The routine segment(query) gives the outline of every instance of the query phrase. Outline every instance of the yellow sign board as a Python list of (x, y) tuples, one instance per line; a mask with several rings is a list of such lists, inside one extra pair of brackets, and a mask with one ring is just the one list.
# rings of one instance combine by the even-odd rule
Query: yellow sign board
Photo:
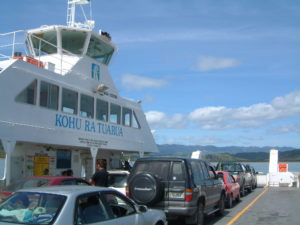
[(41, 176), (45, 175), (44, 172), (46, 169), (49, 170), (49, 156), (34, 156), (34, 174), (32, 175), (37, 176)]

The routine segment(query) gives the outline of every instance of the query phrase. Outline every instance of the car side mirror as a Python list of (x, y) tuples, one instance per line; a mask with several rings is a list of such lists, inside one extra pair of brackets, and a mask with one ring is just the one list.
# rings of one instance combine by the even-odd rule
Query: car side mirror
[(148, 211), (148, 210), (147, 206), (143, 205), (138, 205), (137, 207), (137, 211), (141, 213), (144, 213)]

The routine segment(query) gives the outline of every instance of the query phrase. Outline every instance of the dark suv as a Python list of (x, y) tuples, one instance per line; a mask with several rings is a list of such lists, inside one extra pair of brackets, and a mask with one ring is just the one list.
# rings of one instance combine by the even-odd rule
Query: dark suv
[(199, 159), (181, 158), (160, 158), (151, 157), (138, 159), (135, 163), (128, 178), (127, 196), (131, 197), (135, 201), (140, 204), (146, 205), (151, 208), (164, 210), (169, 220), (179, 217), (184, 217), (187, 224), (203, 224), (205, 214), (210, 214), (216, 212), (220, 215), (224, 214), (225, 191), (223, 182), (219, 179), (212, 166), (207, 162)]
[(245, 196), (246, 192), (247, 189), (249, 193), (252, 191), (252, 176), (250, 172), (246, 170), (246, 168), (244, 165), (244, 164), (237, 162), (219, 162), (216, 167), (216, 170), (225, 171), (227, 171), (231, 173), (239, 184), (240, 184), (240, 194), (241, 196)]

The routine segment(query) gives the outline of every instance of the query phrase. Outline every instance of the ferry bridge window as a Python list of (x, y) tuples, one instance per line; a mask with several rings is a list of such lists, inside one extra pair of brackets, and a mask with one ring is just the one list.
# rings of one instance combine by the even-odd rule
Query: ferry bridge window
[(93, 118), (94, 116), (94, 98), (83, 94), (81, 94), (80, 99), (80, 115), (84, 117)]
[(78, 102), (78, 93), (74, 91), (67, 89), (63, 88), (62, 93), (62, 111), (67, 113), (76, 114), (77, 114)]
[(120, 119), (121, 107), (118, 105), (114, 104), (110, 104), (110, 118), (109, 120), (111, 123), (120, 124)]
[(139, 129), (140, 128), (140, 124), (139, 123), (136, 115), (134, 111), (133, 112), (132, 123), (132, 127), (135, 128)]
[(57, 34), (55, 30), (52, 30), (43, 32), (37, 33), (35, 33), (31, 35), (31, 39), (33, 46), (33, 50), (34, 48), (35, 55), (40, 56), (38, 55), (52, 54), (57, 53)]
[(58, 108), (58, 103), (59, 87), (56, 85), (51, 84), (43, 81), (41, 81), (40, 92), (40, 106), (45, 107), (51, 109), (57, 110)]
[(122, 117), (123, 125), (127, 126), (131, 126), (132, 116), (132, 110), (128, 108), (123, 107), (122, 110)]
[(114, 50), (113, 47), (101, 40), (95, 36), (92, 35), (90, 40), (87, 52), (87, 55), (92, 58), (98, 61), (99, 62), (107, 65), (108, 64), (110, 60)]
[(75, 31), (67, 30), (63, 29), (61, 32), (62, 42), (62, 46), (63, 50), (67, 50), (67, 51), (72, 53), (81, 55), (83, 51), (84, 46), (86, 37), (86, 33), (84, 32)]
[(37, 84), (37, 80), (34, 80), (33, 82), (28, 85), (25, 89), (16, 96), (15, 100), (18, 102), (30, 104), (34, 105), (36, 104), (36, 100)]
[(108, 118), (108, 102), (98, 99), (97, 98), (96, 107), (96, 119), (107, 122)]
[(62, 169), (71, 168), (71, 151), (69, 150), (58, 150), (56, 151), (57, 153), (57, 169)]

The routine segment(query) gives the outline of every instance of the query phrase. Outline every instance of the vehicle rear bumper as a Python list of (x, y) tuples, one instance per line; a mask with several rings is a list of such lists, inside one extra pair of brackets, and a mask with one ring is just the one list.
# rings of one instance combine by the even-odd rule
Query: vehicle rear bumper
[(164, 209), (163, 209), (166, 214), (167, 218), (169, 218), (181, 216), (191, 216), (195, 214), (197, 210), (197, 207), (168, 207)]

